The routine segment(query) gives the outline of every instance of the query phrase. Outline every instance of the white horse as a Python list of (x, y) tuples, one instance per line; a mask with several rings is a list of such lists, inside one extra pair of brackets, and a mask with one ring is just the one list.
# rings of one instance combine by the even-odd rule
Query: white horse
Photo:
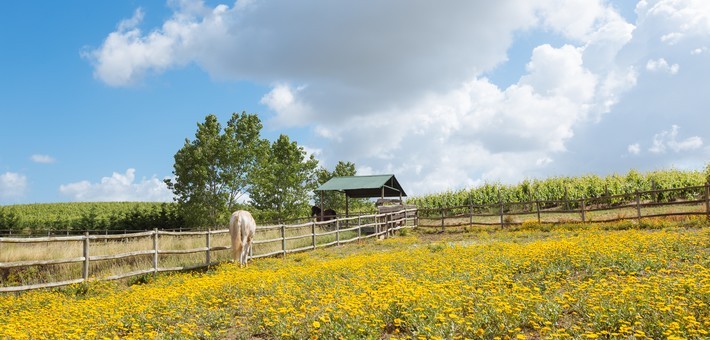
[(229, 225), (229, 229), (231, 237), (233, 261), (239, 261), (240, 267), (247, 265), (247, 261), (251, 248), (252, 242), (256, 229), (256, 223), (249, 211), (239, 210), (232, 214)]

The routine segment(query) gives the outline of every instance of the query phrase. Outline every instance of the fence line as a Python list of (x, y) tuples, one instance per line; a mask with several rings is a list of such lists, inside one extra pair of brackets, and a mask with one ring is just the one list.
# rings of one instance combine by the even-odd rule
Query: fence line
[[(660, 190), (654, 190), (617, 195), (587, 198), (545, 201), (533, 200), (522, 202), (503, 202), (500, 198), (498, 203), (481, 205), (463, 205), (451, 207), (427, 208), (418, 208), (418, 218), (426, 221), (417, 223), (418, 227), (442, 228), (460, 226), (488, 225), (504, 227), (508, 225), (519, 225), (523, 222), (515, 219), (527, 217), (526, 221), (541, 223), (580, 222), (614, 222), (624, 220), (676, 216), (706, 216), (710, 220), (710, 183), (703, 186), (697, 186)], [(666, 202), (647, 197), (657, 197), (664, 193), (670, 193), (679, 191), (696, 192), (685, 199), (677, 199)], [(672, 211), (664, 211), (663, 207), (674, 206), (678, 208)], [(556, 218), (550, 220), (543, 217), (551, 215)]]
[[(212, 261), (212, 252), (231, 249), (231, 246), (211, 246), (213, 235), (229, 233), (228, 229), (184, 232), (164, 231), (155, 229), (151, 231), (119, 235), (90, 235), (87, 231), (83, 236), (37, 237), (29, 238), (21, 237), (0, 237), (0, 245), (4, 243), (21, 243), (82, 242), (82, 256), (73, 258), (28, 261), (0, 262), (0, 270), (33, 266), (75, 263), (82, 263), (82, 277), (58, 282), (49, 282), (29, 285), (0, 287), (0, 293), (25, 291), (34, 289), (58, 287), (93, 280), (116, 280), (144, 274), (197, 269), (215, 265), (220, 262)], [(388, 237), (399, 229), (417, 226), (417, 209), (408, 209), (403, 211), (344, 218), (321, 222), (311, 222), (293, 225), (286, 224), (258, 227), (256, 233), (272, 230), (279, 230), (280, 237), (268, 239), (259, 239), (255, 236), (254, 245), (280, 242), (281, 250), (256, 255), (250, 254), (250, 259), (298, 252), (347, 243), (373, 237)], [(152, 256), (152, 267), (101, 278), (91, 277), (90, 262), (131, 258), (146, 255)], [(110, 255), (91, 255), (91, 244), (97, 241), (119, 241), (141, 237), (151, 237), (153, 248)], [(204, 236), (206, 246), (192, 249), (174, 250), (159, 249), (159, 236)], [(160, 267), (159, 255), (182, 254), (193, 254), (196, 253), (205, 253), (205, 262), (188, 266), (172, 267)], [(308, 245), (289, 249), (288, 242), (307, 240)], [(320, 236), (332, 236), (336, 237), (334, 241), (319, 244), (316, 239)], [(287, 230), (297, 230), (307, 228), (310, 232), (297, 235), (287, 236)], [(346, 239), (341, 238), (344, 233), (357, 231), (357, 235)], [(327, 231), (317, 232), (317, 226)]]

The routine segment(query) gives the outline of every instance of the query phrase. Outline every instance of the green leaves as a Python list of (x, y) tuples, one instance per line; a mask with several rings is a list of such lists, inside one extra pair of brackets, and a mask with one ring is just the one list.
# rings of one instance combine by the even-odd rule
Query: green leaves
[[(498, 204), (501, 200), (505, 203), (514, 202), (525, 202), (537, 200), (544, 201), (560, 201), (568, 199), (591, 198), (619, 195), (628, 195), (640, 191), (645, 191), (691, 187), (705, 184), (710, 172), (709, 164), (704, 173), (699, 171), (683, 171), (675, 169), (642, 173), (632, 169), (625, 175), (612, 174), (605, 177), (594, 175), (588, 175), (576, 177), (553, 177), (545, 179), (526, 180), (516, 185), (506, 185), (498, 183), (487, 183), (478, 187), (466, 190), (450, 191), (438, 194), (409, 198), (408, 202), (423, 207), (449, 207), (467, 205), (483, 205)], [(679, 190), (671, 193), (665, 192), (652, 197), (642, 197), (642, 199), (652, 199), (656, 201), (670, 201), (678, 199), (688, 199), (697, 194), (697, 190)]]
[(0, 206), (0, 229), (5, 230), (13, 230), (17, 229), (20, 223), (20, 219), (18, 215), (16, 215), (13, 211), (7, 210)]
[(237, 200), (246, 193), (251, 184), (250, 178), (257, 162), (268, 142), (259, 138), (262, 125), (257, 115), (243, 112), (240, 114), (234, 113), (223, 130), (215, 115), (206, 116), (204, 123), (199, 123), (194, 141), (186, 140), (184, 146), (176, 153), (173, 173), (176, 178), (166, 180), (167, 187), (172, 190), (181, 209), (189, 224), (196, 227), (211, 227), (224, 225), (231, 211), (237, 204)]
[(257, 165), (249, 192), (252, 205), (262, 211), (262, 219), (284, 220), (306, 215), (308, 210), (309, 202), (309, 193), (316, 187), (316, 177), (315, 170), (319, 163), (312, 155), (307, 157), (305, 151), (294, 142), (290, 141), (289, 137), (283, 134), (271, 144), (266, 153), (257, 159)]

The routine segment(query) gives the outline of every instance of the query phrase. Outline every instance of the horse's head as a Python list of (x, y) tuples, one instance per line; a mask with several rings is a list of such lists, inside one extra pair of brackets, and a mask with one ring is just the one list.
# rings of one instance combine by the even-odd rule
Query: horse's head
[(311, 216), (319, 216), (321, 212), (321, 209), (317, 206), (313, 205), (311, 209)]

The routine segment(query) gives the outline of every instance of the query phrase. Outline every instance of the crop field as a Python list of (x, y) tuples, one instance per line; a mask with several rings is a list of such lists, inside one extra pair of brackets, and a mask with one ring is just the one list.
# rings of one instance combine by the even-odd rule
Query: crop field
[(257, 259), (244, 269), (228, 262), (208, 271), (143, 277), (132, 285), (119, 282), (94, 282), (61, 289), (0, 295), (0, 338), (34, 339), (51, 338), (85, 339), (102, 338), (170, 338), (239, 339), (270, 338), (376, 339), (389, 338), (436, 339), (466, 338), (533, 339), (545, 338), (700, 339), (710, 338), (710, 231), (704, 218), (688, 222), (648, 221), (642, 225), (627, 222), (611, 224), (538, 226), (530, 224), (504, 230), (479, 228), (476, 232), (431, 234), (414, 231), (386, 240), (373, 240), (276, 258)]

